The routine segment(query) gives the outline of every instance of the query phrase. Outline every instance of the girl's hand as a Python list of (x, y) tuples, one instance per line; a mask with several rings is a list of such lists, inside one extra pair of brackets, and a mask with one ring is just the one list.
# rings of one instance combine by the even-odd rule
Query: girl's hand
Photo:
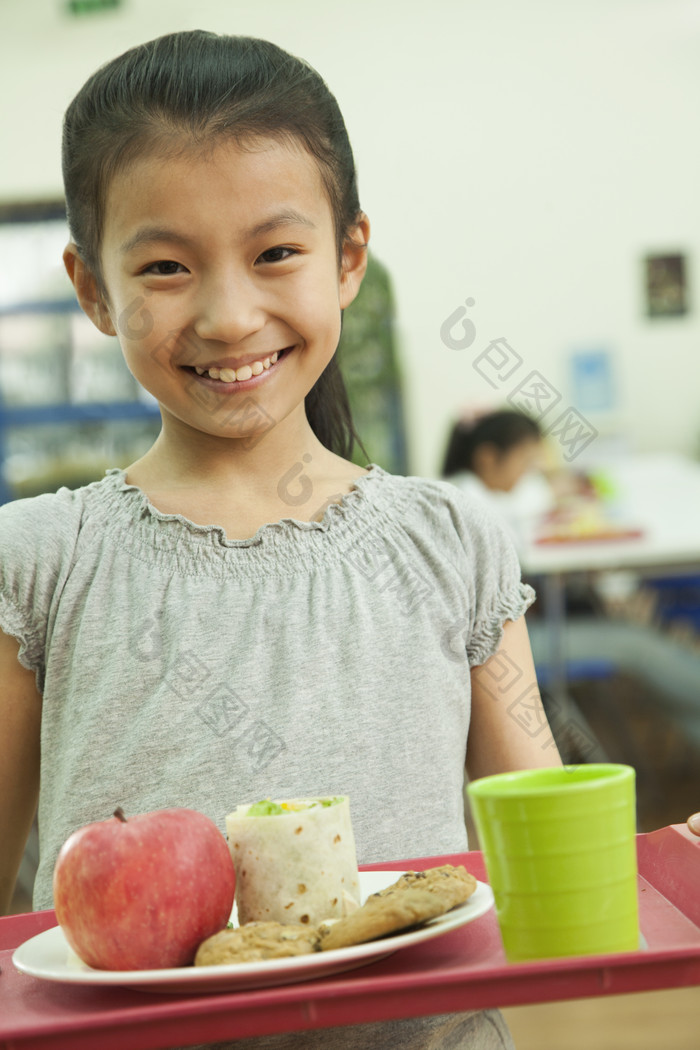
[(690, 830), (695, 834), (700, 836), (700, 811), (688, 817), (687, 824)]

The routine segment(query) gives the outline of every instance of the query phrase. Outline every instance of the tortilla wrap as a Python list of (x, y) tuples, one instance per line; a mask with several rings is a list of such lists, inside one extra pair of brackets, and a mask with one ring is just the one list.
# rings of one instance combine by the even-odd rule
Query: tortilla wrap
[(326, 919), (344, 917), (356, 909), (360, 902), (359, 880), (354, 836), (350, 816), (349, 799), (343, 795), (330, 804), (328, 799), (294, 799), (277, 802), (278, 806), (306, 806), (273, 815), (248, 816), (249, 805), (240, 806), (226, 817), (228, 841), (236, 872), (235, 897), (240, 925), (253, 921), (271, 921), (316, 925)]

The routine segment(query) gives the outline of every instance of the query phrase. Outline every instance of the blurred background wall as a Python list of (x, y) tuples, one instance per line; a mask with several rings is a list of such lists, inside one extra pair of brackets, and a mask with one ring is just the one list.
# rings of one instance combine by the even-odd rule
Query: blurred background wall
[[(1, 203), (61, 196), (60, 132), (63, 109), (96, 66), (132, 45), (169, 31), (195, 27), (266, 37), (309, 60), (327, 79), (344, 113), (356, 154), (362, 203), (373, 223), (372, 247), (393, 279), (408, 436), (409, 468), (418, 474), (438, 471), (448, 419), (467, 401), (485, 402), (501, 395), (473, 365), (490, 340), (505, 338), (529, 371), (536, 370), (575, 405), (577, 391), (569, 369), (572, 353), (604, 349), (611, 365), (615, 399), (595, 425), (637, 449), (696, 453), (700, 428), (700, 376), (697, 259), (700, 247), (700, 152), (696, 135), (700, 81), (700, 3), (689, 0), (439, 0), (401, 3), (261, 0), (126, 0), (113, 11), (78, 18), (67, 15), (65, 0), (0, 0)], [(642, 258), (647, 254), (678, 253), (686, 255), (689, 311), (679, 317), (649, 318), (645, 313)], [(441, 325), (458, 310), (474, 325), (470, 346), (451, 350), (441, 335)]]

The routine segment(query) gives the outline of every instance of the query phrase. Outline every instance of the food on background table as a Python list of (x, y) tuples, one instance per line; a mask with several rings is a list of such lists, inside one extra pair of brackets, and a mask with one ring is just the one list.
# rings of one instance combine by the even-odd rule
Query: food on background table
[(342, 918), (359, 907), (360, 895), (355, 843), (347, 796), (266, 801), (240, 806), (225, 818), (229, 847), (236, 871), (236, 900), (239, 924), (244, 925), (252, 921), (272, 921), (316, 927), (323, 919)]
[(111, 819), (86, 825), (73, 833), (65, 842), (55, 863), (53, 888), (56, 917), (70, 946), (84, 962), (95, 968), (110, 970), (157, 969), (190, 965), (201, 942), (226, 925), (234, 903), (235, 871), (224, 836), (214, 823), (202, 813), (186, 808), (172, 808), (126, 817), (119, 808)]
[(446, 865), (422, 871), (405, 873), (392, 885), (370, 896), (362, 907), (347, 917), (326, 926), (321, 924), (321, 950), (329, 950), (346, 947), (385, 936), (424, 922), (443, 914), (467, 900), (477, 888), (477, 880), (461, 866)]
[(251, 922), (244, 926), (220, 931), (203, 942), (195, 956), (195, 966), (245, 963), (306, 954), (319, 950), (320, 936), (318, 929), (299, 924), (283, 924), (276, 922)]

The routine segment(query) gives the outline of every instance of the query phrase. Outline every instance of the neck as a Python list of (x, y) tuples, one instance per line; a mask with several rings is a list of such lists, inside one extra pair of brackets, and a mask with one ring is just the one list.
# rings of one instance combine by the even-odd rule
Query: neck
[(162, 431), (152, 448), (127, 470), (127, 480), (143, 489), (159, 505), (173, 507), (182, 499), (191, 507), (193, 500), (207, 506), (210, 514), (225, 506), (258, 506), (272, 521), (281, 516), (304, 516), (323, 500), (336, 497), (349, 489), (354, 479), (365, 471), (329, 451), (316, 437), (303, 411), (287, 418), (258, 439), (221, 438), (187, 428), (180, 422), (164, 415)]
[(162, 433), (151, 450), (127, 470), (127, 480), (142, 489), (155, 507), (165, 513), (176, 513), (202, 525), (221, 525), (230, 539), (242, 539), (252, 536), (264, 524), (284, 519), (321, 520), (329, 503), (341, 500), (353, 487), (365, 470), (333, 454), (318, 441), (303, 415), (303, 420), (280, 424), (256, 442), (231, 439), (214, 439), (209, 435), (183, 434), (182, 429), (165, 420)]

